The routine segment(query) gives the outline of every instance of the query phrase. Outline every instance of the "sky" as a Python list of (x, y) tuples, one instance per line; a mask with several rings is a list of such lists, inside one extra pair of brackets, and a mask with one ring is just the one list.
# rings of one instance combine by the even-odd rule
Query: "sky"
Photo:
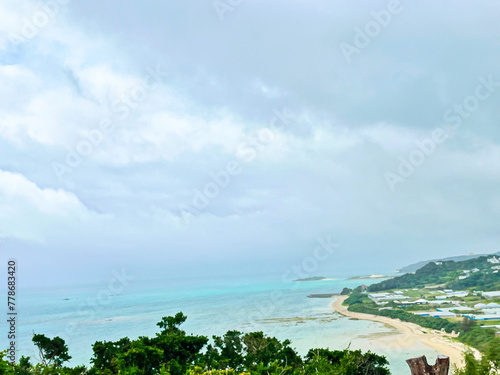
[(397, 268), (421, 260), (446, 256), (499, 251), (500, 179), (500, 138), (498, 109), (500, 102), (500, 4), (495, 2), (447, 1), (205, 0), (180, 1), (1, 0), (0, 11), (0, 260), (16, 259), (22, 285), (61, 285), (106, 280), (119, 270), (139, 279), (271, 274), (283, 279), (315, 275), (338, 276), (392, 272)]

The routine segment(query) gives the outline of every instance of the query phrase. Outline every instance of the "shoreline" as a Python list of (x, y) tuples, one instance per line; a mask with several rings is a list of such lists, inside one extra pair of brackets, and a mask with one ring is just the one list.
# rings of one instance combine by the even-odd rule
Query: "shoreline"
[[(472, 350), (476, 356), (480, 355), (478, 351), (452, 339), (458, 336), (422, 327), (413, 323), (405, 322), (399, 320), (381, 316), (348, 311), (343, 303), (348, 296), (340, 296), (331, 304), (335, 311), (345, 316), (362, 320), (367, 320), (382, 323), (395, 328), (400, 332), (402, 336), (393, 347), (402, 347), (402, 344), (411, 346), (419, 342), (443, 355), (450, 357), (451, 364), (455, 364), (459, 367), (463, 367), (463, 352), (468, 349)], [(433, 358), (428, 358), (429, 364), (433, 364), (435, 359)]]

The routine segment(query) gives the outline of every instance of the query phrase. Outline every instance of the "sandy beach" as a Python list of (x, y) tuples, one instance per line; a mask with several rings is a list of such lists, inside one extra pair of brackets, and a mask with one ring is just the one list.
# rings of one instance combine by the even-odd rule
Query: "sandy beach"
[[(402, 334), (400, 336), (390, 341), (385, 341), (384, 344), (395, 348), (400, 347), (407, 347), (416, 345), (419, 342), (428, 347), (435, 350), (443, 355), (449, 356), (451, 363), (461, 367), (463, 363), (462, 355), (465, 350), (470, 349), (469, 347), (452, 339), (458, 336), (451, 334), (421, 327), (415, 324), (401, 321), (396, 319), (368, 314), (347, 311), (347, 306), (342, 305), (347, 296), (339, 296), (332, 305), (337, 312), (343, 315), (353, 318), (378, 322), (382, 323), (395, 328)], [(430, 364), (434, 363), (435, 358), (427, 358)], [(480, 355), (478, 351), (473, 349), (477, 356)]]

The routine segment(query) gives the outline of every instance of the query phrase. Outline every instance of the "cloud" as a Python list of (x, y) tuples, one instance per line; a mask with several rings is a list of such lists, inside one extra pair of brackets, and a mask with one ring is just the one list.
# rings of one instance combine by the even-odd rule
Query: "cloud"
[(97, 215), (86, 208), (75, 195), (60, 189), (45, 189), (41, 188), (21, 174), (0, 170), (0, 203), (2, 207), (0, 229), (1, 227), (1, 237), (6, 238), (13, 237), (22, 240), (44, 242), (47, 234), (69, 226), (79, 226), (91, 220), (97, 219)]
[[(8, 42), (13, 33), (22, 34), (24, 19), (32, 21), (44, 2), (7, 0), (0, 5), (0, 185), (2, 212), (0, 218), (2, 238), (20, 250), (29, 242), (30, 254), (38, 253), (65, 266), (54, 254), (99, 254), (103, 268), (122, 261), (148, 270), (153, 256), (158, 267), (151, 273), (161, 275), (165, 263), (174, 272), (203, 272), (241, 265), (249, 272), (302, 259), (319, 236), (331, 235), (341, 246), (336, 260), (347, 270), (353, 259), (363, 259), (366, 272), (383, 272), (423, 258), (473, 251), (497, 250), (498, 234), (495, 225), (499, 204), (497, 195), (500, 139), (497, 116), (500, 93), (496, 92), (465, 118), (460, 128), (442, 143), (392, 193), (383, 174), (395, 171), (444, 120), (444, 113), (474, 93), (479, 77), (491, 76), (500, 81), (497, 19), (500, 5), (464, 1), (452, 8), (442, 2), (401, 2), (403, 10), (348, 63), (339, 47), (342, 42), (353, 43), (356, 33), (374, 18), (373, 12), (387, 8), (387, 1), (348, 3), (321, 1), (255, 1), (243, 3), (221, 21), (210, 2), (137, 4), (132, 2), (67, 2), (34, 37), (20, 44)], [(178, 206), (192, 204), (194, 196), (233, 160), (240, 163), (241, 170), (187, 225)], [(87, 149), (92, 148), (60, 178), (53, 172), (52, 163), (68, 164), (68, 157)], [(291, 115), (279, 129), (272, 126), (276, 113), (285, 109)], [(109, 131), (102, 131), (102, 123), (109, 124)], [(331, 263), (324, 268), (334, 273)]]

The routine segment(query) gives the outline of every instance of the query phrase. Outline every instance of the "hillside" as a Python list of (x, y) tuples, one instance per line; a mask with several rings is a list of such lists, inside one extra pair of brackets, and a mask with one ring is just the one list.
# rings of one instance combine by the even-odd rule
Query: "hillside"
[(484, 292), (500, 290), (500, 258), (491, 256), (482, 256), (476, 258), (457, 262), (453, 261), (431, 262), (412, 273), (407, 274), (371, 285), (367, 288), (368, 294), (361, 286), (354, 289), (344, 302), (349, 305), (348, 310), (352, 312), (376, 315), (412, 323), (435, 330), (459, 334), (457, 340), (484, 353), (498, 353), (499, 338), (495, 337), (500, 326), (500, 316), (494, 306), (500, 306), (500, 298), (493, 292), (489, 296)]
[(457, 262), (453, 261), (435, 262), (431, 262), (419, 269), (414, 273), (410, 273), (372, 285), (367, 289), (372, 292), (406, 288), (421, 288), (431, 284), (442, 284), (451, 289), (459, 289), (476, 288), (485, 291), (500, 290), (500, 274), (498, 270), (500, 264), (494, 264), (487, 261), (492, 256), (483, 256), (478, 258)]
[(457, 262), (464, 261), (477, 258), (483, 256), (500, 256), (500, 252), (490, 254), (476, 254), (457, 256), (448, 257), (439, 259), (435, 259), (422, 261), (400, 268), (396, 272), (402, 275), (408, 273), (413, 273), (417, 270), (432, 262), (438, 262), (453, 261)]

